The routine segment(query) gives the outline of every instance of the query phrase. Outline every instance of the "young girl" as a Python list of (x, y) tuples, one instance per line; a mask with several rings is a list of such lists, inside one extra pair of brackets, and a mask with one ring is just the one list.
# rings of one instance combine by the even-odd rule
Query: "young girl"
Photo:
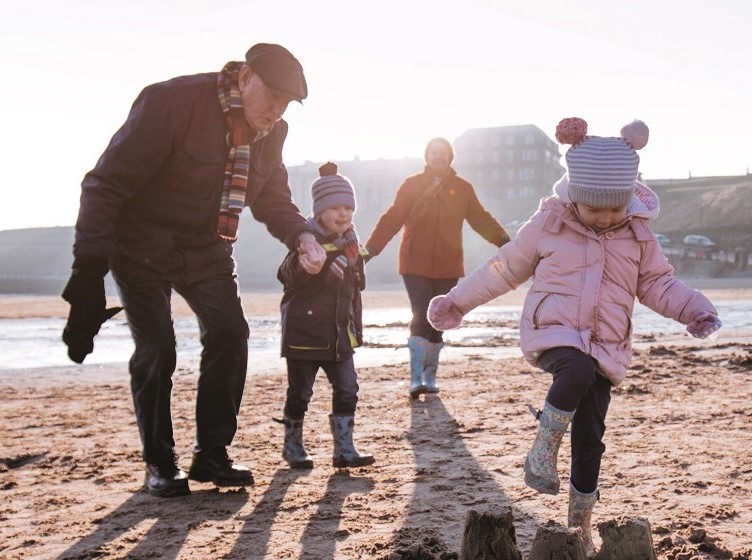
[(361, 291), (365, 286), (363, 249), (360, 245), (352, 223), (355, 210), (355, 194), (351, 181), (338, 173), (336, 164), (328, 162), (318, 168), (321, 176), (312, 183), (313, 212), (308, 221), (318, 241), (326, 251), (327, 259), (319, 274), (309, 274), (302, 263), (308, 256), (301, 251), (289, 253), (279, 268), (278, 278), (285, 287), (281, 307), (282, 339), (281, 355), (286, 358), (288, 383), (283, 422), (285, 428), (283, 457), (293, 469), (311, 469), (313, 463), (303, 444), (303, 420), (313, 393), (313, 387), (318, 370), (323, 368), (333, 389), (330, 425), (334, 440), (333, 466), (339, 468), (371, 465), (375, 460), (371, 454), (360, 454), (353, 444), (354, 419), (359, 389), (353, 358), (354, 348), (362, 344), (362, 314)]
[(540, 421), (538, 432), (524, 465), (525, 483), (539, 492), (556, 495), (560, 489), (556, 463), (560, 443), (570, 421), (572, 425), (568, 526), (582, 528), (583, 542), (589, 557), (595, 552), (590, 529), (591, 514), (598, 497), (598, 480), (611, 387), (624, 381), (631, 357), (632, 313), (635, 299), (663, 316), (682, 322), (693, 336), (703, 338), (721, 327), (715, 308), (705, 296), (677, 279), (647, 221), (657, 216), (660, 202), (653, 191), (637, 179), (639, 158), (636, 152), (648, 143), (648, 127), (638, 120), (622, 128), (620, 138), (587, 136), (587, 124), (581, 118), (563, 119), (557, 127), (556, 138), (561, 144), (573, 144), (566, 154), (567, 173), (554, 186), (554, 195), (542, 199), (538, 210), (518, 232), (516, 238), (446, 295), (433, 298), (428, 311), (429, 321), (439, 330), (459, 327), (464, 314), (533, 278), (520, 319), (520, 344), (526, 361), (554, 375), (542, 410), (534, 414)]

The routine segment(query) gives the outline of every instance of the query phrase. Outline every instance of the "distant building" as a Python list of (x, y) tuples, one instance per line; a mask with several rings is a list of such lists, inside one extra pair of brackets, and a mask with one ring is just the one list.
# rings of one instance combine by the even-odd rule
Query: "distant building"
[(482, 202), (503, 223), (526, 219), (537, 209), (540, 198), (550, 194), (552, 186), (562, 175), (566, 169), (560, 164), (561, 155), (556, 142), (550, 138), (539, 128), (533, 125), (509, 126), (469, 129), (454, 141), (456, 155), (454, 166), (458, 173), (469, 180), (475, 187)]

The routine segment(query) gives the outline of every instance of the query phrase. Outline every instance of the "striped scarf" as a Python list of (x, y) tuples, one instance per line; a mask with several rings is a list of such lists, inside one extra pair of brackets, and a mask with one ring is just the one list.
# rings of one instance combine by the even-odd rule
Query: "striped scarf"
[(310, 216), (307, 221), (310, 227), (326, 239), (322, 245), (326, 252), (342, 252), (333, 259), (329, 267), (329, 280), (336, 282), (341, 281), (344, 277), (345, 270), (349, 267), (357, 271), (356, 267), (359, 255), (367, 254), (365, 250), (360, 244), (357, 233), (353, 224), (341, 236), (327, 232), (314, 217)]
[(348, 267), (356, 267), (360, 246), (358, 236), (352, 224), (344, 234), (333, 239), (332, 242), (338, 250), (344, 253), (335, 258), (330, 267), (330, 272), (340, 279), (344, 277), (344, 270)]
[(217, 81), (217, 87), (219, 103), (229, 131), (226, 138), (229, 149), (229, 154), (225, 169), (217, 232), (221, 238), (231, 242), (236, 240), (240, 214), (244, 207), (250, 167), (250, 146), (256, 136), (256, 132), (248, 125), (245, 119), (238, 84), (238, 76), (242, 63), (232, 61), (227, 63), (219, 74)]

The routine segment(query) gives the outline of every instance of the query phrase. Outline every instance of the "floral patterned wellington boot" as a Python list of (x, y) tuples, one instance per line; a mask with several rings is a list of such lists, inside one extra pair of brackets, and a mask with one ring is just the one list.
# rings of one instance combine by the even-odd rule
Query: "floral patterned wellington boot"
[(581, 493), (570, 483), (568, 518), (568, 527), (580, 529), (583, 544), (587, 558), (591, 558), (595, 556), (595, 547), (592, 539), (591, 524), (591, 518), (594, 507), (599, 498), (599, 492), (597, 488), (593, 493), (585, 494)]
[(525, 480), (526, 485), (542, 493), (555, 495), (559, 493), (560, 485), (557, 469), (557, 455), (564, 434), (575, 412), (570, 412), (558, 410), (546, 401), (542, 410), (537, 412), (530, 406), (531, 411), (540, 422), (536, 438), (527, 456), (524, 464)]

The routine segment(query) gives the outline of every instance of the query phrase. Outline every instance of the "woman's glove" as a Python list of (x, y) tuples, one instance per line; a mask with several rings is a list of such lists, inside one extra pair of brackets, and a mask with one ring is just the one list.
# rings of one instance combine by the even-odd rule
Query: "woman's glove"
[(448, 295), (440, 295), (432, 298), (429, 304), (427, 314), (428, 320), (433, 327), (438, 330), (443, 331), (459, 327), (463, 319), (463, 315)]
[(368, 263), (371, 259), (379, 254), (379, 252), (374, 249), (375, 248), (369, 246), (365, 246), (366, 253), (367, 253), (364, 257), (364, 263)]
[(699, 315), (690, 323), (686, 327), (686, 329), (693, 337), (703, 339), (707, 337), (721, 328), (722, 323), (716, 315), (710, 312), (704, 312)]

